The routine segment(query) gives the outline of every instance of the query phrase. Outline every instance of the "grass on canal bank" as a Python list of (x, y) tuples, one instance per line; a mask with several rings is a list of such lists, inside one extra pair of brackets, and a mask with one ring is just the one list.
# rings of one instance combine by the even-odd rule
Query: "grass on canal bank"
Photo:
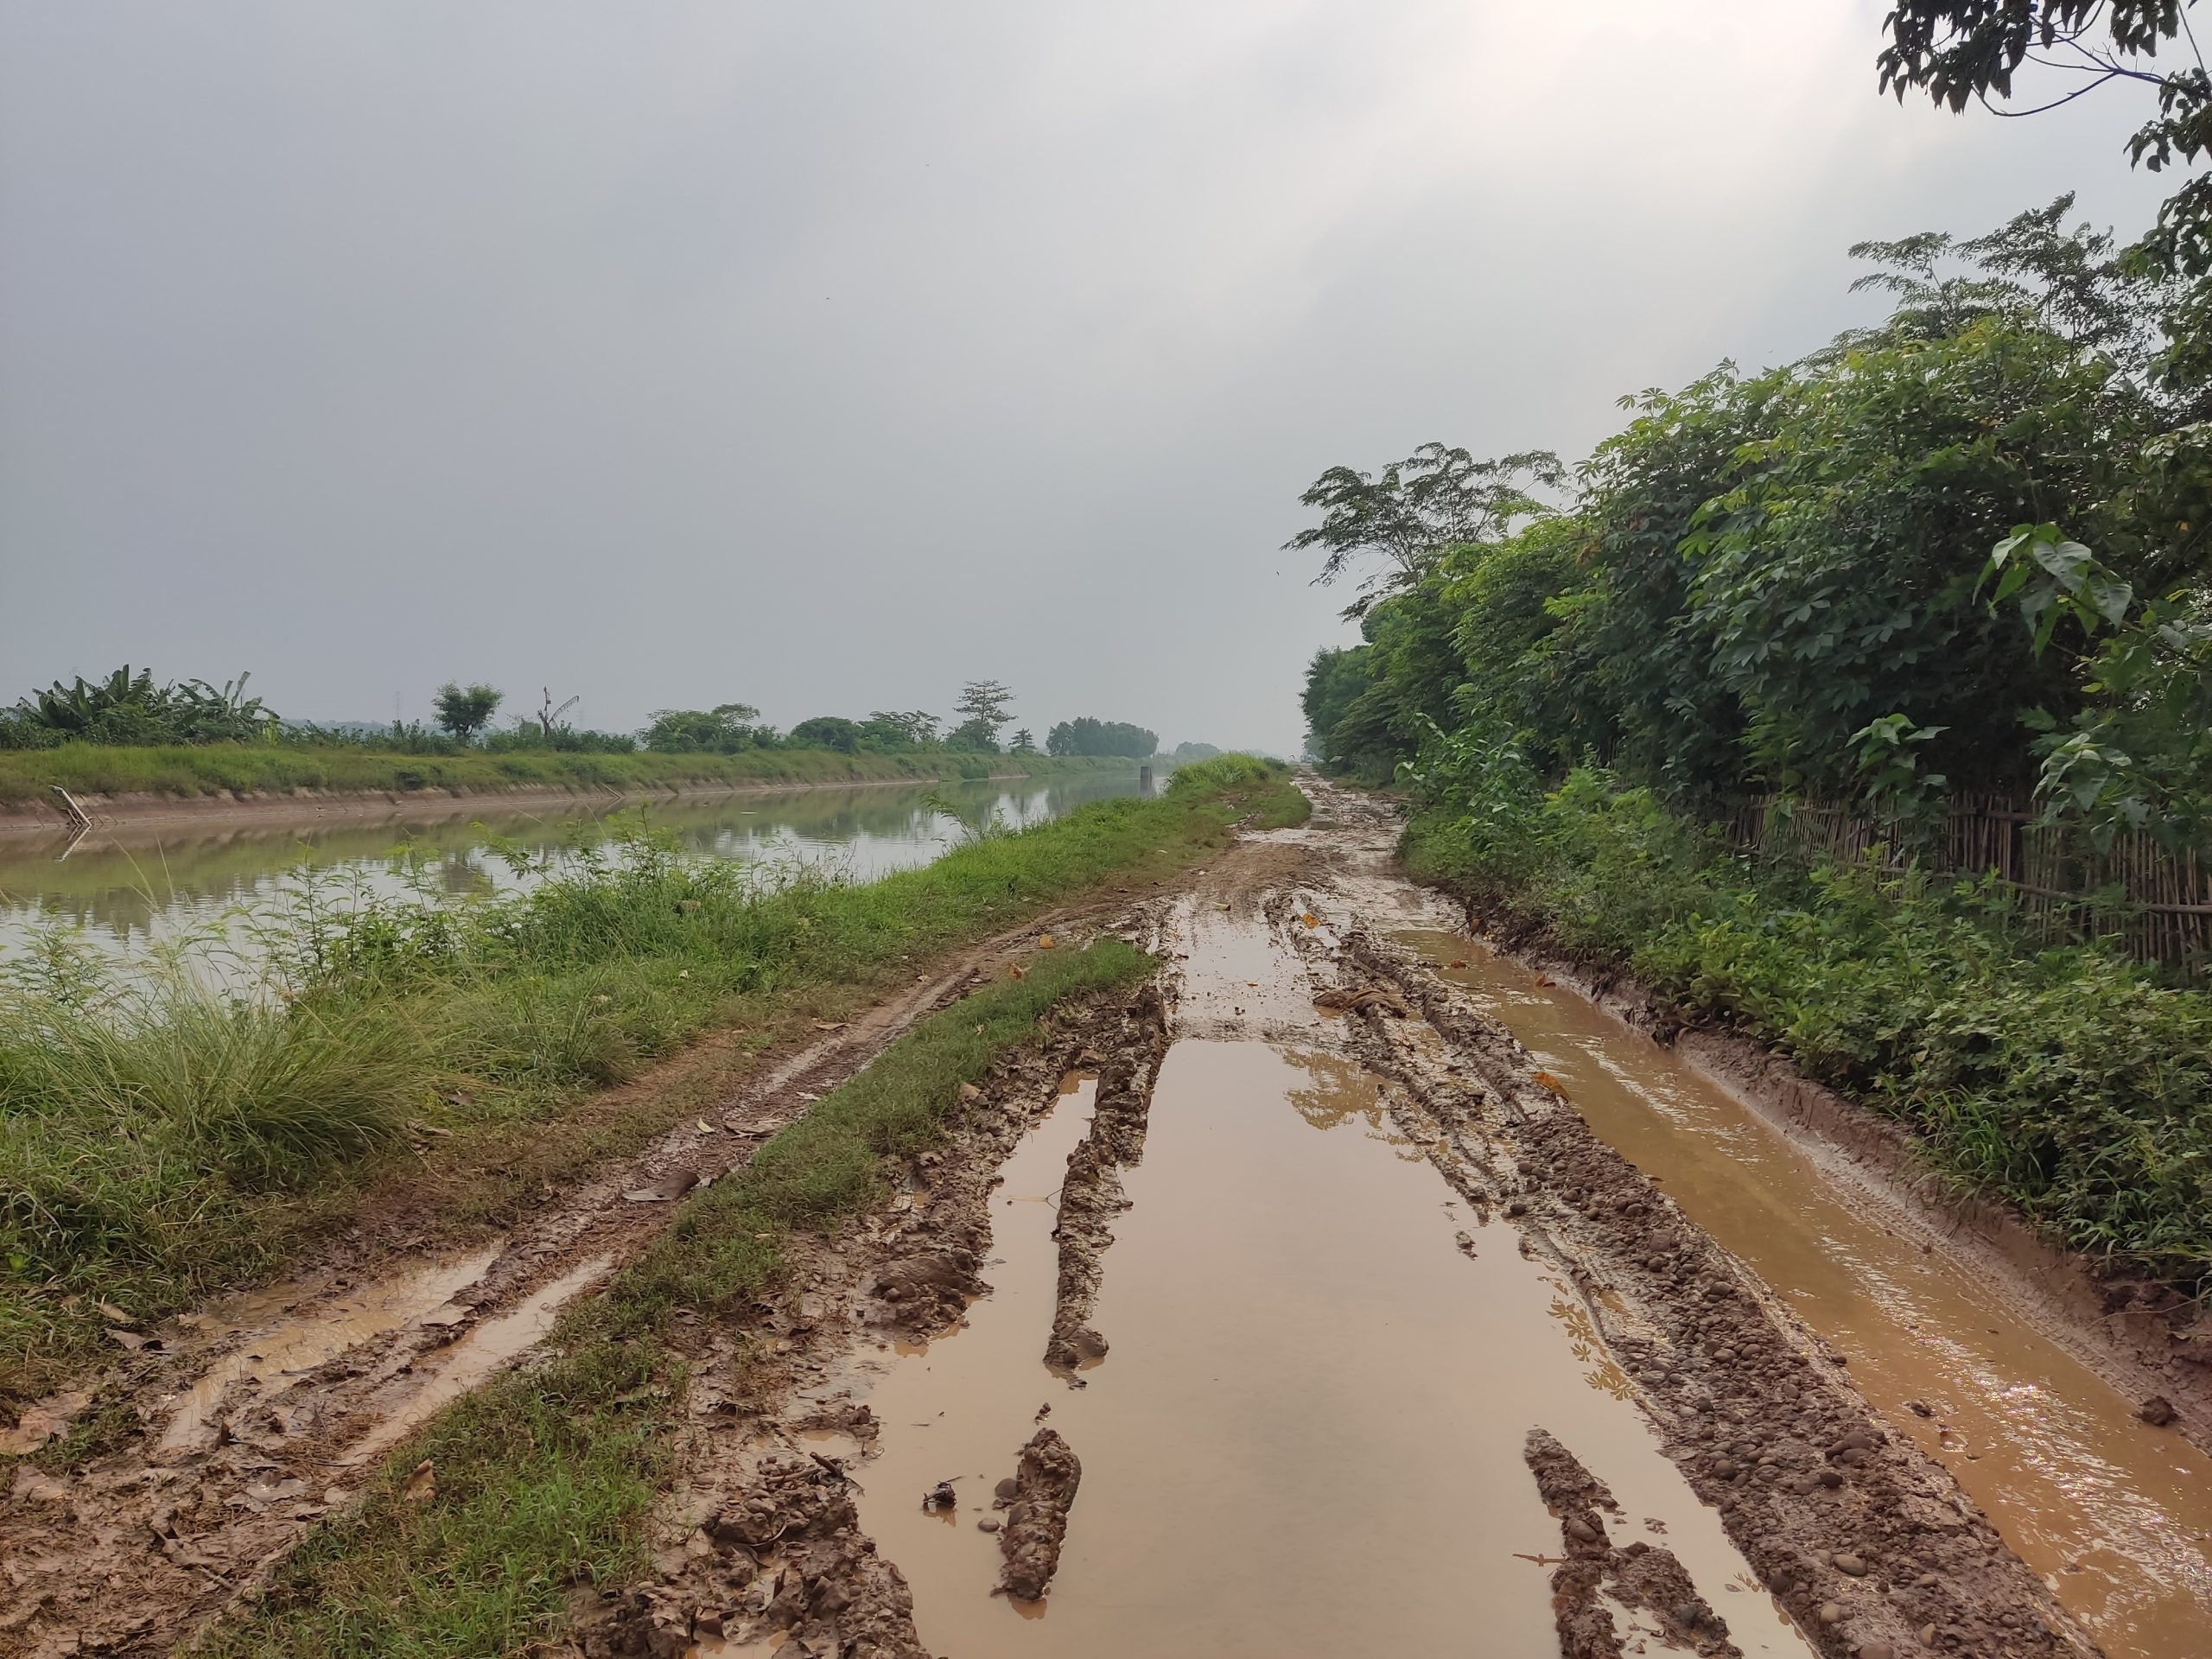
[(235, 744), (134, 747), (72, 743), (54, 749), (0, 752), (0, 803), (46, 803), (57, 785), (79, 796), (149, 795), (192, 798), (228, 792), (283, 796), (296, 791), (391, 793), (432, 790), (473, 794), (525, 788), (558, 788), (581, 793), (887, 780), (982, 779), (996, 775), (1047, 776), (1135, 770), (1135, 761), (1091, 758), (935, 753), (858, 754), (794, 749), (749, 750), (734, 754), (518, 751), (424, 755), (337, 747)]
[(314, 1238), (364, 1212), (363, 1193), (430, 1228), (499, 1223), (543, 1181), (574, 1180), (595, 1160), (633, 1148), (688, 1109), (698, 1089), (658, 1072), (603, 1111), (608, 1095), (711, 1029), (743, 1028), (716, 1058), (725, 1072), (810, 1016), (852, 1008), (953, 950), (1097, 887), (1162, 879), (1229, 841), (1235, 823), (1275, 823), (1301, 817), (1305, 804), (1281, 766), (1230, 756), (1183, 771), (1160, 798), (1105, 800), (1029, 830), (975, 838), (927, 867), (855, 885), (692, 856), (645, 830), (524, 893), (489, 899), (378, 899), (342, 906), (311, 884), (270, 939), (273, 996), (235, 1000), (180, 975), (130, 989), (66, 948), (16, 968), (0, 1017), (0, 1389), (18, 1399), (41, 1392), (101, 1350), (104, 1301), (144, 1322), (276, 1270)]
[[(745, 1168), (690, 1199), (670, 1230), (603, 1292), (563, 1319), (546, 1361), (499, 1379), (441, 1415), (389, 1461), (361, 1507), (315, 1531), (277, 1573), (259, 1607), (204, 1645), (213, 1655), (351, 1659), (402, 1652), (492, 1658), (562, 1632), (570, 1586), (629, 1582), (651, 1567), (641, 1525), (666, 1473), (669, 1447), (681, 1421), (685, 1359), (666, 1340), (673, 1313), (684, 1309), (715, 1325), (777, 1278), (792, 1231), (827, 1231), (881, 1198), (887, 1164), (935, 1144), (963, 1083), (980, 1080), (994, 1061), (1034, 1039), (1038, 1020), (1062, 1000), (1132, 983), (1154, 968), (1152, 958), (1108, 938), (1084, 950), (1036, 954), (1023, 981), (995, 983), (922, 1022), (804, 1118), (769, 1141)], [(405, 1472), (426, 1457), (436, 1469), (435, 1494), (425, 1502), (405, 1497)]]

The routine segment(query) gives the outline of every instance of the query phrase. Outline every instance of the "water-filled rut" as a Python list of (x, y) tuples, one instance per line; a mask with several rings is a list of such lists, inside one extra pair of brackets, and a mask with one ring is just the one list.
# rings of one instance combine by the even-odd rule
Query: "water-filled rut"
[(1806, 1153), (1695, 1067), (1550, 980), (1453, 932), (1412, 929), (1397, 937), (1512, 1031), (1601, 1138), (1664, 1185), (1691, 1220), (1755, 1269), (1806, 1322), (1848, 1356), (1854, 1383), (1891, 1422), (1947, 1466), (2114, 1659), (2157, 1659), (2212, 1650), (2212, 1462), (2177, 1434), (2142, 1423), (2126, 1400), (1955, 1261), (1901, 1222), (1831, 1185)]
[[(1483, 1652), (1573, 1659), (1661, 1650), (1889, 1659), (1922, 1651), (1993, 1659), (2178, 1658), (2203, 1650), (2195, 1452), (2126, 1420), (2123, 1401), (1955, 1282), (1955, 1266), (1855, 1211), (1813, 1166), (1761, 1153), (1742, 1114), (1722, 1125), (1668, 1054), (1445, 931), (1452, 912), (1388, 868), (1389, 820), (1370, 806), (1323, 791), (1315, 825), (1230, 854), (1157, 929), (1166, 1027), (1133, 1071), (1124, 1045), (1097, 1084), (981, 1103), (971, 1166), (918, 1170), (906, 1252), (950, 1233), (976, 1251), (965, 1294), (849, 1316), (902, 1332), (812, 1370), (779, 1433), (822, 1465), (811, 1476), (756, 1439), (766, 1487), (813, 1480), (830, 1497), (720, 1510), (724, 1533), (808, 1524), (846, 1551), (871, 1638), (849, 1646), (847, 1591), (785, 1541), (760, 1557), (751, 1609), (703, 1616), (732, 1644), (786, 1632), (801, 1651), (978, 1656)], [(666, 1625), (703, 1579), (646, 1603)]]
[[(913, 1584), (917, 1630), (932, 1651), (981, 1659), (1000, 1655), (1446, 1653), (1477, 1640), (1486, 1653), (1542, 1655), (1556, 1650), (1550, 1580), (1561, 1536), (1523, 1460), (1528, 1429), (1541, 1424), (1611, 1486), (1622, 1507), (1624, 1541), (1665, 1541), (1749, 1654), (1804, 1654), (1718, 1525), (1663, 1457), (1565, 1287), (1516, 1249), (1512, 1228), (1478, 1221), (1384, 1113), (1376, 1079), (1327, 1050), (1258, 1040), (1183, 1040), (1169, 1052), (1154, 1089), (1142, 1163), (1130, 1173), (1095, 1316), (1111, 1348), (1070, 1388), (1041, 1358), (1054, 1302), (1051, 1197), (1083, 1125), (1071, 1100), (1014, 1156), (993, 1205), (995, 1290), (954, 1333), (887, 1364), (869, 1398), (882, 1427), (859, 1509), (871, 1535)], [(1040, 1414), (1082, 1459), (1082, 1483), (1050, 1595), (1031, 1604), (988, 1594), (1000, 1573), (995, 1491)], [(953, 1484), (955, 1505), (928, 1512), (915, 1499), (943, 1480)]]

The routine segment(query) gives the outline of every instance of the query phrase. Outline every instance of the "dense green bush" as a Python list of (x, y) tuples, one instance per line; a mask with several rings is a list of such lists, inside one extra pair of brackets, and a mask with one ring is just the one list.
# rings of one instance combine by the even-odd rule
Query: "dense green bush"
[(2177, 845), (2212, 834), (2212, 451), (2198, 397), (2143, 375), (2145, 346), (2175, 321), (2171, 289), (2114, 252), (2110, 237), (2066, 226), (2065, 200), (1967, 243), (1933, 235), (1859, 248), (1898, 302), (1889, 319), (1786, 366), (1750, 377), (1726, 365), (1675, 392), (1647, 391), (1554, 501), (1498, 491), (1491, 475), (1530, 459), (1434, 467), (1435, 445), (1373, 478), (1334, 467), (1306, 496), (1331, 516), (1292, 542), (1331, 546), (1325, 577), (1363, 552), (1384, 572), (1355, 603), (1363, 643), (1315, 658), (1305, 696), (1314, 753), (1344, 772), (1380, 782), (1446, 731), (1503, 724), (1548, 779), (1590, 760), (1694, 812), (1771, 791), (1858, 801), (1880, 814), (1913, 813), (1960, 788), (2037, 797), (2051, 821), (2084, 823), (2095, 836), (2144, 826)]

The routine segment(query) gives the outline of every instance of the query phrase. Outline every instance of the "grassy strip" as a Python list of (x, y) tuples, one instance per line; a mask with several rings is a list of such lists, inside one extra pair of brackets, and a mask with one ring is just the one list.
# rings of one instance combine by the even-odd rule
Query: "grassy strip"
[(1281, 763), (1246, 754), (1232, 753), (1178, 769), (1165, 791), (1171, 800), (1219, 798), (1235, 803), (1244, 815), (1240, 821), (1245, 828), (1261, 830), (1303, 825), (1311, 816), (1311, 804), (1296, 785), (1287, 767)]
[[(1151, 970), (1152, 959), (1110, 938), (1080, 952), (1039, 952), (1023, 980), (993, 985), (924, 1021), (804, 1119), (768, 1142), (746, 1168), (690, 1199), (670, 1230), (605, 1292), (563, 1319), (550, 1361), (503, 1379), (442, 1415), (391, 1460), (359, 1510), (316, 1531), (281, 1573), (261, 1608), (207, 1644), (214, 1655), (323, 1659), (387, 1654), (502, 1655), (561, 1632), (569, 1586), (623, 1582), (647, 1570), (641, 1522), (664, 1477), (679, 1414), (686, 1359), (667, 1339), (678, 1311), (719, 1317), (775, 1280), (785, 1240), (794, 1229), (826, 1231), (880, 1198), (887, 1164), (937, 1142), (962, 1083), (980, 1080), (993, 1062), (1034, 1038), (1038, 1020), (1061, 1000), (1128, 983)], [(412, 1503), (403, 1496), (405, 1472), (425, 1457), (435, 1463), (436, 1496)]]
[(2001, 1198), (2068, 1247), (2196, 1288), (2212, 1283), (2212, 995), (2168, 984), (2117, 950), (2094, 944), (2053, 947), (2035, 938), (1998, 890), (1857, 868), (1755, 863), (1729, 853), (1718, 836), (1667, 812), (1646, 791), (1618, 789), (1604, 774), (1579, 771), (1549, 794), (1504, 776), (1476, 780), (1474, 806), (1432, 810), (1410, 825), (1404, 850), (1414, 872), (1536, 923), (1585, 957), (1629, 967), (1688, 1018), (1730, 1024), (1786, 1053), (1805, 1073), (1845, 1090), (1911, 1127), (1935, 1165), (1966, 1189)]
[[(1249, 760), (1188, 769), (1160, 798), (1103, 801), (1018, 834), (992, 835), (961, 846), (931, 865), (856, 886), (800, 876), (771, 882), (741, 865), (687, 855), (650, 834), (524, 893), (493, 901), (382, 900), (343, 912), (313, 887), (272, 941), (283, 1001), (232, 1002), (180, 977), (130, 993), (63, 952), (0, 1003), (0, 1392), (32, 1397), (103, 1350), (101, 1301), (152, 1319), (266, 1273), (338, 1221), (402, 1205), (417, 1230), (425, 1205), (405, 1197), (435, 1186), (433, 1210), (497, 1218), (498, 1201), (546, 1171), (545, 1147), (585, 1155), (611, 1147), (606, 1134), (570, 1134), (578, 1098), (635, 1077), (707, 1029), (742, 1026), (753, 1033), (798, 1000), (866, 996), (930, 958), (1103, 884), (1161, 879), (1227, 842), (1236, 821), (1285, 818), (1295, 810), (1283, 768)], [(667, 1103), (646, 1097), (626, 1116), (633, 1137), (673, 1120)], [(418, 1172), (389, 1154), (440, 1130)], [(360, 1205), (367, 1182), (381, 1179), (375, 1211)]]
[(980, 779), (1001, 774), (1044, 775), (1135, 769), (1135, 761), (1086, 758), (949, 753), (862, 754), (787, 749), (745, 751), (735, 754), (601, 753), (531, 751), (422, 755), (338, 747), (236, 744), (134, 747), (72, 743), (53, 749), (0, 753), (0, 801), (46, 801), (57, 784), (79, 795), (150, 794), (191, 798), (227, 791), (285, 795), (296, 791), (382, 792), (432, 790), (477, 792), (528, 787), (555, 787), (582, 792), (761, 784), (823, 784), (862, 780)]

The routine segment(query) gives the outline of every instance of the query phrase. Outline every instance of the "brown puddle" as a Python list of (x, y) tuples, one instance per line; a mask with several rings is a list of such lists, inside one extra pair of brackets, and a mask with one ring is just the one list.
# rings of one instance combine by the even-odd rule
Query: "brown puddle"
[(467, 1393), (543, 1338), (566, 1303), (610, 1270), (612, 1257), (600, 1256), (586, 1261), (532, 1293), (505, 1313), (477, 1325), (447, 1348), (427, 1377), (339, 1460), (345, 1465), (359, 1465), (386, 1451), (441, 1408)]
[[(1805, 1154), (1690, 1065), (1565, 988), (1538, 984), (1536, 976), (1457, 934), (1416, 931), (1395, 935), (1481, 1001), (1561, 1084), (1592, 1130), (1661, 1184), (1694, 1223), (1751, 1267), (1808, 1325), (1849, 1356), (1852, 1378), (1877, 1409), (1948, 1468), (2113, 1659), (2197, 1659), (2212, 1649), (2212, 1462), (2177, 1434), (2138, 1422), (2128, 1402), (2053, 1342), (1993, 1301), (1963, 1268), (1887, 1230), (1821, 1178)], [(1923, 1420), (1906, 1403), (1916, 1399), (1936, 1412)]]
[(388, 1278), (336, 1301), (318, 1306), (311, 1314), (273, 1320), (269, 1316), (308, 1293), (297, 1287), (282, 1288), (241, 1299), (206, 1322), (227, 1334), (269, 1321), (216, 1363), (178, 1399), (173, 1416), (158, 1446), (162, 1452), (186, 1451), (212, 1431), (213, 1412), (234, 1385), (255, 1386), (256, 1398), (264, 1399), (288, 1388), (296, 1377), (370, 1340), (433, 1313), (484, 1272), (499, 1253), (496, 1244), (466, 1256), (433, 1262)]
[[(1280, 1046), (1184, 1040), (1169, 1052), (1154, 1096), (1143, 1162), (1123, 1176), (1131, 1206), (1116, 1223), (1096, 1315), (1111, 1351), (1072, 1389), (1041, 1362), (1054, 1307), (1053, 1195), (1088, 1116), (1090, 1091), (1063, 1102), (1010, 1159), (991, 1204), (995, 1257), (963, 1327), (908, 1358), (881, 1355), (870, 1402), (881, 1426), (878, 1453), (860, 1471), (863, 1524), (912, 1586), (921, 1641), (957, 1658), (1400, 1654), (1556, 1655), (1548, 1573), (1561, 1539), (1522, 1459), (1526, 1431), (1541, 1423), (1576, 1451), (1621, 1498), (1625, 1542), (1653, 1516), (1747, 1655), (1808, 1655), (1659, 1447), (1561, 1286), (1521, 1255), (1507, 1224), (1482, 1228), (1382, 1112), (1371, 1079), (1338, 1058)], [(1060, 1567), (1046, 1601), (1029, 1606), (990, 1596), (1001, 1563), (995, 1539), (976, 1527), (1039, 1420), (1062, 1433), (1084, 1465)], [(921, 1494), (948, 1478), (960, 1497), (950, 1516), (924, 1513)]]

